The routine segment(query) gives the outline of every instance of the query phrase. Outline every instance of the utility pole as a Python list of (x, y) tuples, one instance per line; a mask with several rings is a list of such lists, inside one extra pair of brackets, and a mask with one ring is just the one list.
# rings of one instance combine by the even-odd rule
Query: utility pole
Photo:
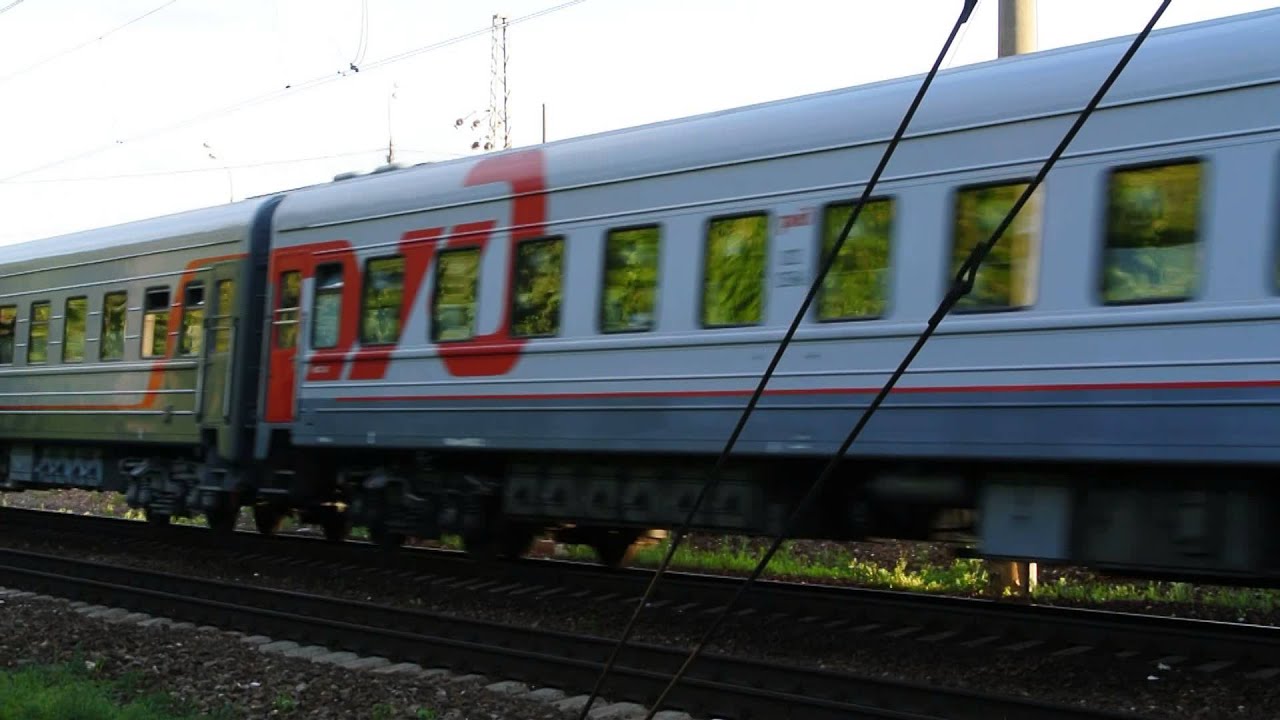
[(489, 140), (494, 147), (511, 148), (508, 123), (508, 102), (509, 94), (507, 80), (507, 69), (508, 59), (506, 38), (509, 18), (495, 13), (492, 17), (491, 36), (491, 74), (489, 120)]
[[(1036, 0), (999, 0), (998, 39), (998, 57), (1034, 52), (1036, 43)], [(1038, 579), (1038, 566), (1034, 562), (990, 560), (986, 563), (989, 579), (988, 591), (1000, 598), (1006, 589), (1017, 595), (1028, 595), (1035, 589)]]
[(506, 39), (509, 22), (506, 16), (493, 14), (491, 26), (491, 71), (489, 104), (486, 112), (475, 111), (455, 120), (455, 129), (469, 128), (473, 132), (481, 127), (482, 118), (474, 116), (485, 114), (488, 125), (485, 136), (472, 142), (470, 146), (472, 150), (491, 151), (499, 148), (506, 149), (511, 147), (508, 119), (508, 106), (509, 94), (507, 76), (508, 57)]
[(546, 142), (546, 104), (542, 102), (541, 109), (541, 140), (544, 145)]
[(999, 0), (998, 56), (1002, 57), (1019, 54), (1034, 52), (1036, 43), (1036, 0)]

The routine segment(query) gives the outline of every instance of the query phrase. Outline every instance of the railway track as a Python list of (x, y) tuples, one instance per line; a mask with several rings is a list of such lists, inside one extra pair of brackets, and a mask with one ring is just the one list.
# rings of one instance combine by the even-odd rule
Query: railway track
[[(191, 622), (325, 646), (356, 653), (576, 691), (590, 688), (611, 646), (611, 639), (506, 625), (321, 596), (261, 588), (22, 551), (0, 550), (0, 585)], [(734, 718), (878, 719), (1015, 717), (1036, 720), (1128, 717), (1016, 698), (1007, 698), (717, 655), (705, 655), (670, 699), (669, 705), (694, 713)], [(644, 703), (654, 698), (685, 656), (684, 650), (638, 644), (625, 650), (604, 694), (611, 699)]]
[[(761, 581), (741, 600), (739, 615), (753, 615), (775, 622), (818, 623), (827, 634), (848, 633), (852, 642), (868, 634), (888, 635), (899, 640), (1011, 648), (1023, 652), (1106, 658), (1110, 656), (1197, 668), (1206, 673), (1234, 673), (1267, 681), (1280, 674), (1280, 628), (1254, 625), (844, 587)], [(653, 573), (640, 569), (612, 571), (581, 563), (549, 560), (530, 560), (497, 564), (478, 563), (459, 551), (406, 549), (391, 553), (363, 542), (335, 544), (299, 536), (264, 537), (250, 532), (218, 537), (205, 528), (173, 526), (164, 535), (164, 542), (231, 553), (264, 568), (313, 572), (318, 569), (396, 579), (427, 589), (438, 587), (484, 595), (525, 595), (533, 601), (615, 602), (633, 606)], [(40, 534), (102, 538), (128, 542), (160, 544), (152, 527), (137, 522), (36, 511), (5, 509), (0, 510), (0, 526)], [(650, 609), (676, 609), (685, 613), (713, 613), (728, 600), (739, 579), (673, 572), (666, 576)]]

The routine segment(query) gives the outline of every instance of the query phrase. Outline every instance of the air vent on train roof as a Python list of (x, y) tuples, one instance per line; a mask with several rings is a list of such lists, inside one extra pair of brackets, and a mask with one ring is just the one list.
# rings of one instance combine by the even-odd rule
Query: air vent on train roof
[(332, 181), (337, 182), (355, 178), (366, 174), (360, 171), (349, 171), (334, 176)]
[(390, 163), (381, 166), (373, 170), (370, 174), (378, 174), (402, 169), (406, 167), (404, 164), (398, 163)]

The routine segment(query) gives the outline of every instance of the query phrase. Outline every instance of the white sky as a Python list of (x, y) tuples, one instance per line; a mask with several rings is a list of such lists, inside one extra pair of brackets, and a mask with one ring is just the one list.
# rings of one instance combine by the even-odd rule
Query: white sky
[[(497, 11), (513, 19), (561, 4), (555, 0), (179, 0), (102, 40), (93, 39), (171, 0), (25, 0), (0, 16), (0, 245), (183, 210), (331, 179), (339, 171), (372, 169), (386, 160), (389, 93), (398, 85), (390, 116), (399, 161), (412, 163), (467, 155), (475, 133), (454, 129), (454, 120), (488, 106), (491, 16)], [(590, 0), (508, 28), (509, 119), (513, 146), (540, 141), (540, 104), (546, 103), (551, 140), (927, 71), (962, 4), (960, 0)], [(1138, 32), (1158, 4), (1157, 0), (1038, 0), (1038, 47), (1046, 49)], [(947, 66), (983, 61), (995, 57), (998, 0), (982, 0)], [(1160, 27), (1280, 6), (1280, 0), (1174, 0)], [(338, 74), (357, 56), (365, 1), (369, 21), (364, 65), (478, 30), (471, 39), (357, 73)], [(230, 113), (210, 114), (274, 92), (273, 99)], [(88, 41), (89, 45), (28, 70), (33, 65)], [(297, 87), (319, 77), (333, 80), (301, 91)], [(219, 157), (210, 160), (206, 141)]]

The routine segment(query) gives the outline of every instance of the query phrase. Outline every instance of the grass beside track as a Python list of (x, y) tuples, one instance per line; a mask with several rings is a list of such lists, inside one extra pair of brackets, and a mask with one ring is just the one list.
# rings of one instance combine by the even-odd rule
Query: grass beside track
[(31, 666), (0, 672), (0, 720), (185, 720), (193, 716), (178, 711), (175, 700), (165, 695), (138, 695), (129, 677), (110, 681), (99, 676), (97, 666), (90, 661), (47, 667)]
[[(935, 543), (839, 543), (802, 541), (787, 541), (772, 560), (764, 578), (976, 597), (988, 593), (989, 579), (986, 564), (980, 560), (954, 558), (945, 546)], [(1028, 600), (1041, 603), (1144, 612), (1280, 625), (1280, 590), (1259, 589), (1127, 579), (1101, 575), (1082, 568), (1040, 566), (1040, 581)], [(678, 549), (671, 569), (742, 577), (751, 572), (769, 543), (768, 539), (694, 534)], [(119, 494), (69, 490), (53, 490), (0, 495), (0, 505), (142, 519), (142, 512), (129, 509)], [(558, 545), (535, 554), (594, 563), (596, 554), (587, 546)], [(665, 541), (637, 549), (631, 564), (637, 567), (657, 568), (668, 547)], [(421, 543), (428, 546), (462, 548), (457, 537), (445, 537), (441, 541)], [(245, 531), (254, 528), (250, 511), (243, 510), (239, 525)], [(280, 531), (289, 532), (298, 527), (286, 517)], [(174, 520), (183, 524), (204, 525), (202, 518)], [(368, 534), (357, 530), (352, 538), (366, 539)]]
[[(867, 551), (871, 543), (825, 543), (788, 540), (771, 560), (763, 577), (800, 582), (838, 584), (903, 591), (979, 597), (988, 591), (989, 577), (985, 561), (947, 557), (928, 544), (917, 542), (914, 553), (909, 543), (886, 543)], [(1040, 567), (1041, 580), (1028, 598), (1033, 602), (1080, 606), (1124, 606), (1116, 609), (1149, 610), (1164, 606), (1207, 609), (1223, 619), (1256, 622), (1272, 615), (1280, 615), (1280, 590), (1200, 585), (1183, 582), (1161, 582), (1107, 577), (1077, 568)], [(672, 561), (672, 569), (740, 576), (749, 575), (768, 547), (768, 540), (727, 537), (694, 537), (678, 549)], [(665, 541), (637, 550), (631, 566), (657, 568), (670, 547)], [(594, 551), (584, 546), (567, 546), (560, 554), (569, 559), (593, 561)]]

